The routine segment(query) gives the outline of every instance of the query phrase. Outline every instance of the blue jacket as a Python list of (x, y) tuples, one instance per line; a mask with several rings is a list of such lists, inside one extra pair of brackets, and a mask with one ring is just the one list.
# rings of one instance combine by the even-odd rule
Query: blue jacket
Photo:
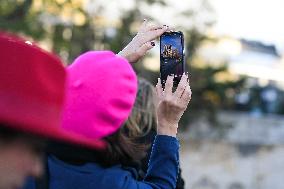
[[(142, 181), (137, 180), (138, 175), (135, 168), (125, 168), (119, 165), (108, 168), (104, 168), (94, 163), (88, 163), (81, 166), (67, 164), (62, 161), (57, 159), (53, 156), (48, 156), (49, 182), (49, 188), (52, 189), (154, 189), (175, 189), (179, 165), (179, 143), (177, 139), (173, 137), (161, 135), (157, 135), (154, 142), (148, 168), (145, 179)], [(34, 180), (29, 180), (23, 189), (36, 189)]]

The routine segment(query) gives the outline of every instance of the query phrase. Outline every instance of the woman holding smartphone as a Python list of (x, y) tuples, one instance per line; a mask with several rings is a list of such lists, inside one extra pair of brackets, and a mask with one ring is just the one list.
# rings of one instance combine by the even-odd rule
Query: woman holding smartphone
[[(86, 135), (95, 139), (102, 138), (106, 141), (106, 148), (102, 149), (94, 149), (60, 143), (54, 143), (50, 145), (47, 164), (46, 181), (49, 189), (64, 189), (125, 188), (133, 189), (160, 188), (175, 188), (179, 165), (179, 143), (176, 137), (179, 121), (191, 98), (191, 92), (188, 81), (188, 76), (184, 74), (175, 92), (172, 92), (173, 84), (173, 76), (169, 76), (166, 82), (164, 90), (159, 79), (156, 88), (156, 93), (157, 135), (154, 142), (147, 172), (145, 178), (141, 181), (138, 180), (138, 173), (134, 168), (127, 166), (125, 161), (138, 160), (137, 151), (138, 150), (132, 142), (120, 128), (129, 116), (133, 107), (136, 94), (137, 82), (135, 74), (128, 62), (124, 59), (114, 55), (110, 52), (89, 52), (78, 57), (72, 65), (67, 68), (69, 76), (65, 112), (63, 116), (63, 127), (72, 127), (74, 131), (78, 131), (81, 135)], [(29, 181), (25, 188), (32, 189), (41, 187), (34, 181)]]
[[(138, 79), (138, 90), (134, 106), (132, 110), (131, 114), (122, 129), (123, 129), (127, 136), (133, 140), (137, 145), (140, 150), (137, 154), (141, 154), (142, 159), (137, 162), (128, 162), (127, 166), (131, 166), (136, 168), (139, 175), (139, 180), (143, 180), (147, 172), (149, 159), (151, 154), (152, 145), (157, 134), (157, 123), (155, 99), (156, 95), (155, 94), (155, 88), (147, 79), (140, 77)], [(181, 168), (179, 168), (179, 171), (176, 184), (176, 189), (184, 189), (184, 180), (181, 173)]]

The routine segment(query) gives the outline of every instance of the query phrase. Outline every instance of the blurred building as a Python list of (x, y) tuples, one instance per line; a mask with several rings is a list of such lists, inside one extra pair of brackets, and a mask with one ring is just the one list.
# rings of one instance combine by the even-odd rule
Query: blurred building
[(229, 37), (220, 37), (220, 38), (209, 40), (203, 44), (198, 52), (199, 56), (203, 57), (208, 64), (213, 65), (227, 64), (230, 73), (238, 77), (243, 76), (247, 77), (247, 81), (244, 89), (235, 96), (236, 105), (235, 109), (243, 111), (248, 111), (257, 116), (268, 113), (277, 114), (284, 114), (284, 110), (283, 106), (284, 100), (283, 94), (284, 88), (284, 67), (283, 54), (277, 50), (275, 46), (271, 44), (265, 44), (261, 42), (242, 39), (236, 39)]
[(210, 62), (215, 63), (222, 63), (227, 62), (230, 70), (233, 74), (244, 75), (257, 79), (261, 83), (268, 83), (268, 81), (275, 81), (279, 86), (283, 87), (284, 79), (283, 75), (284, 73), (284, 67), (283, 56), (282, 52), (278, 52), (275, 46), (270, 44), (265, 44), (258, 41), (252, 41), (244, 39), (236, 39), (228, 37), (221, 37), (214, 41), (205, 43), (199, 50), (199, 54)]

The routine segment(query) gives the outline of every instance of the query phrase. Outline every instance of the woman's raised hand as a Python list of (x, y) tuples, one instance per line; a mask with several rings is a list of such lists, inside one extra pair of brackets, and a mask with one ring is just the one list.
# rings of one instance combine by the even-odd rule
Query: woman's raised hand
[(186, 109), (191, 98), (192, 93), (189, 85), (188, 76), (184, 73), (181, 79), (175, 92), (172, 91), (173, 86), (173, 82), (174, 76), (168, 76), (165, 86), (164, 91), (159, 78), (156, 87), (156, 101), (157, 106), (156, 110), (158, 126), (157, 124), (157, 133), (160, 135), (167, 135), (171, 136), (176, 137), (178, 126), (179, 121), (181, 117)]
[(145, 19), (136, 35), (128, 45), (121, 51), (118, 54), (122, 56), (127, 59), (130, 63), (134, 63), (136, 62), (146, 54), (148, 50), (152, 49), (155, 45), (155, 44), (154, 40), (160, 36), (166, 31), (169, 30), (169, 27), (165, 25), (164, 26), (156, 25), (152, 25), (146, 20)]

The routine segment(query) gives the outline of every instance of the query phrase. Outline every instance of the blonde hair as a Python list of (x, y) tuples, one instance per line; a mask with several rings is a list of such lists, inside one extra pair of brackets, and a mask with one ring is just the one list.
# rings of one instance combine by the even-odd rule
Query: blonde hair
[(125, 126), (128, 132), (129, 136), (130, 137), (137, 138), (142, 137), (148, 134), (152, 129), (156, 129), (156, 118), (155, 114), (154, 95), (154, 87), (150, 82), (143, 78), (139, 77), (138, 80), (138, 90), (134, 107), (133, 106), (132, 112), (127, 121), (125, 124)]

